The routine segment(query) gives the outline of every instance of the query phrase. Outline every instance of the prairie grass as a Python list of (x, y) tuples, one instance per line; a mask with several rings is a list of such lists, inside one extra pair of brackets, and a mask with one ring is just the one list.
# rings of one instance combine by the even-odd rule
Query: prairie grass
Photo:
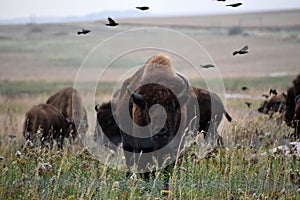
[[(21, 133), (23, 118), (26, 111), (33, 103), (45, 101), (49, 93), (39, 93), (37, 90), (35, 94), (30, 94), (21, 98), (17, 95), (1, 96), (0, 145), (0, 199), (296, 199), (300, 198), (299, 193), (300, 169), (300, 159), (299, 154), (293, 154), (289, 157), (285, 156), (283, 152), (271, 153), (269, 149), (289, 142), (288, 136), (293, 131), (283, 122), (279, 122), (279, 115), (272, 119), (258, 113), (255, 108), (261, 100), (253, 100), (253, 107), (249, 109), (243, 103), (242, 99), (228, 99), (227, 107), (234, 120), (230, 123), (225, 122), (220, 134), (224, 137), (225, 149), (211, 148), (204, 144), (201, 137), (197, 137), (194, 142), (188, 149), (182, 159), (176, 164), (170, 179), (170, 193), (161, 191), (163, 184), (163, 175), (158, 171), (149, 181), (145, 181), (138, 176), (134, 178), (126, 177), (126, 167), (124, 163), (124, 157), (121, 151), (114, 156), (115, 160), (121, 160), (120, 169), (109, 168), (106, 162), (108, 158), (101, 160), (86, 149), (75, 147), (71, 149), (65, 148), (61, 152), (55, 147), (51, 150), (26, 147), (24, 138)], [(93, 125), (89, 131), (92, 135)]]

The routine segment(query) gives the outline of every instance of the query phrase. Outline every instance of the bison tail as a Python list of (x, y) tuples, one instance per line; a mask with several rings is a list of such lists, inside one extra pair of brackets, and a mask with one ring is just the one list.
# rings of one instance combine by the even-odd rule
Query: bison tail
[(225, 111), (225, 115), (228, 121), (231, 122), (232, 120), (231, 116), (226, 112)]

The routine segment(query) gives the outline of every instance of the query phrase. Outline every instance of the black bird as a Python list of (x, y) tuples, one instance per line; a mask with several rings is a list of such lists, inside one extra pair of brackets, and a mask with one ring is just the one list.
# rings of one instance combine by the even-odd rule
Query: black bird
[(276, 90), (277, 89), (270, 89), (269, 94), (269, 95), (274, 94), (276, 96), (278, 94)]
[(251, 103), (249, 102), (245, 102), (245, 103), (248, 107), (249, 109), (251, 107)]
[(232, 4), (225, 5), (228, 6), (233, 7), (237, 7), (242, 5), (242, 3), (236, 3)]
[(269, 98), (269, 95), (264, 94), (261, 96), (267, 99)]
[(111, 17), (108, 17), (108, 22), (110, 22), (105, 25), (108, 26), (115, 26), (120, 25), (114, 21)]
[(146, 6), (142, 6), (140, 7), (135, 7), (138, 9), (144, 11), (149, 9), (150, 8)]
[(242, 89), (244, 91), (248, 89), (248, 87), (244, 86), (240, 89)]
[(237, 51), (235, 51), (233, 52), (233, 56), (235, 56), (237, 54), (244, 54), (248, 53), (248, 46), (247, 45), (245, 46), (241, 49)]
[(218, 0), (216, 1), (221, 1), (225, 2), (227, 0)]
[(77, 32), (78, 35), (82, 34), (86, 34), (92, 31), (88, 30), (89, 29), (82, 29), (82, 30)]
[(203, 68), (210, 68), (215, 67), (215, 66), (211, 64), (207, 64), (205, 65), (199, 65)]

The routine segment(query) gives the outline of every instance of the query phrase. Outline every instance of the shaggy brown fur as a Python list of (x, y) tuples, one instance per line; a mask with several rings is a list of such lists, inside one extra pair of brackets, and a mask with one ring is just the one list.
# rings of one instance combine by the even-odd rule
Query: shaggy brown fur
[[(184, 124), (181, 128), (183, 130), (179, 130), (179, 123), (182, 118), (185, 123), (186, 117), (186, 106), (185, 102), (189, 98), (185, 96), (181, 99), (177, 99), (175, 95), (180, 93), (184, 88), (184, 83), (182, 79), (173, 72), (170, 59), (163, 55), (158, 55), (149, 59), (145, 65), (123, 83), (118, 100), (113, 100), (113, 102), (117, 102), (116, 109), (116, 115), (122, 130), (121, 135), (126, 163), (129, 168), (136, 164), (139, 170), (145, 169), (147, 163), (154, 161), (149, 161), (142, 154), (136, 159), (130, 152), (142, 153), (154, 152), (162, 147), (166, 146), (178, 131), (178, 134), (183, 134), (185, 126)], [(161, 130), (158, 130), (158, 134), (150, 137), (151, 133), (146, 131), (141, 132), (138, 126), (144, 126), (150, 123), (154, 126), (150, 128), (156, 130), (156, 121), (160, 121), (162, 116), (160, 110), (153, 114), (152, 119), (152, 123), (150, 122), (149, 109), (153, 104), (160, 104), (166, 111), (166, 121)], [(134, 98), (130, 98), (126, 87), (128, 86), (137, 93), (143, 96), (143, 100), (139, 100)], [(158, 160), (158, 166), (162, 164), (163, 160)], [(160, 159), (165, 155), (160, 155), (155, 158)], [(147, 178), (150, 173), (144, 173)], [(131, 122), (130, 115), (132, 119), (135, 123)], [(179, 101), (181, 101), (181, 107), (179, 106)], [(127, 135), (124, 130), (129, 131)], [(171, 88), (165, 88), (165, 85)]]
[[(194, 91), (197, 98), (200, 114), (196, 114), (199, 118), (199, 125), (198, 130), (199, 132), (203, 130), (206, 131), (204, 132), (211, 131), (216, 132), (217, 129), (223, 117), (224, 114), (228, 121), (232, 120), (229, 114), (227, 113), (221, 100), (217, 94), (209, 92), (209, 91), (199, 88), (195, 87), (192, 87)], [(194, 110), (188, 110), (188, 114), (193, 114)], [(192, 108), (191, 105), (190, 108)]]
[(295, 137), (298, 139), (300, 139), (300, 98), (296, 101), (295, 106), (295, 112), (293, 120), (293, 125), (295, 129)]
[[(102, 143), (103, 141), (103, 145), (108, 147), (116, 151), (116, 147), (120, 145), (122, 141), (121, 140), (120, 130), (118, 126), (115, 121), (112, 111), (111, 105), (111, 101), (108, 102), (103, 103), (99, 106), (96, 106), (95, 109), (97, 113), (97, 123), (94, 135), (94, 141), (98, 142), (102, 140), (100, 139), (103, 138)], [(104, 137), (100, 134), (102, 133), (103, 131), (103, 134), (107, 137)], [(102, 131), (102, 132), (101, 132), (100, 128), (101, 126)]]
[(77, 128), (78, 133), (84, 136), (88, 128), (88, 123), (86, 111), (83, 105), (81, 97), (78, 91), (77, 90), (70, 87), (69, 87), (59, 91), (51, 96), (50, 96), (46, 102), (48, 104), (50, 104), (56, 107), (66, 114), (66, 116), (74, 122)]
[(295, 94), (294, 87), (290, 87), (287, 91), (286, 104), (285, 121), (288, 126), (292, 126), (292, 121), (294, 116), (295, 108)]
[(260, 108), (258, 108), (259, 113), (268, 114), (270, 118), (272, 118), (274, 114), (274, 113), (278, 112), (282, 115), (281, 122), (282, 120), (283, 122), (286, 109), (286, 95), (282, 93), (283, 94), (275, 95), (277, 96), (273, 96), (268, 100), (264, 101)]
[(58, 146), (60, 148), (62, 148), (64, 138), (69, 136), (73, 134), (76, 130), (74, 124), (67, 121), (66, 118), (60, 110), (53, 106), (49, 104), (40, 104), (32, 107), (25, 115), (25, 120), (23, 126), (23, 136), (28, 140), (35, 142), (39, 137), (41, 141), (41, 147), (45, 147), (48, 142), (51, 147), (53, 143), (53, 139), (57, 140)]

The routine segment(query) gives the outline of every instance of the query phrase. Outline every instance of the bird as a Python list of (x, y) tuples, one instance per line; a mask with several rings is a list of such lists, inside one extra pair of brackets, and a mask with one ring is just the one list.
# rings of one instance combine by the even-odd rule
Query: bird
[(262, 93), (262, 97), (266, 98), (267, 100), (269, 97), (269, 95), (263, 94)]
[(276, 96), (278, 94), (276, 90), (277, 89), (270, 89), (269, 94), (269, 95), (274, 94)]
[(138, 9), (144, 11), (149, 9), (150, 8), (146, 6), (142, 6), (140, 7), (135, 7)]
[(114, 21), (111, 17), (108, 17), (108, 22), (110, 22), (105, 25), (108, 26), (115, 26), (120, 25)]
[(236, 3), (232, 4), (225, 5), (228, 6), (233, 7), (237, 7), (242, 5), (242, 3)]
[(242, 89), (244, 91), (248, 89), (248, 87), (244, 86), (240, 89)]
[(249, 102), (245, 102), (245, 103), (248, 107), (249, 109), (251, 107), (251, 103)]
[(235, 56), (237, 54), (244, 54), (248, 53), (248, 48), (249, 48), (247, 45), (245, 46), (241, 49), (237, 51), (235, 51), (233, 52), (233, 56)]
[(215, 67), (215, 66), (211, 64), (207, 64), (205, 65), (199, 65), (203, 68), (210, 68)]
[(82, 29), (82, 30), (77, 32), (78, 35), (82, 34), (86, 34), (92, 31), (88, 30), (89, 29)]
[(227, 0), (218, 0), (216, 1), (221, 1), (225, 2)]

